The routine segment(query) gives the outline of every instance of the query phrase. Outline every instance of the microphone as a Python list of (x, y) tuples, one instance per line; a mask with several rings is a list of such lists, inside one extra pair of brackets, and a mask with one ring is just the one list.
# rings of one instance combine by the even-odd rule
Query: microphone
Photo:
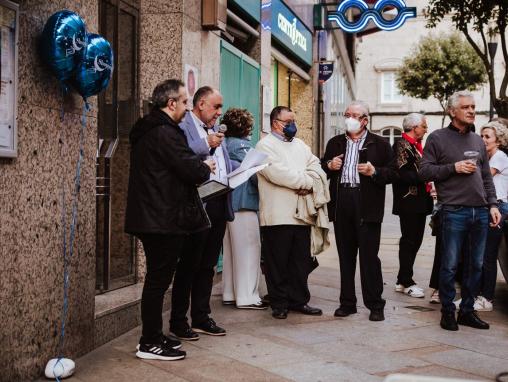
[[(227, 126), (224, 124), (220, 124), (218, 127), (218, 132), (224, 134), (227, 130)], [(210, 155), (214, 155), (216, 148), (211, 148), (210, 151)]]

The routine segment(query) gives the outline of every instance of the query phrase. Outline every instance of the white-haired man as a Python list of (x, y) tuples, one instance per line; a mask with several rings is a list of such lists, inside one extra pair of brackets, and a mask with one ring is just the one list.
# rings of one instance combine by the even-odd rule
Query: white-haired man
[[(451, 121), (448, 128), (435, 131), (428, 137), (420, 170), (420, 176), (427, 181), (434, 181), (437, 191), (438, 202), (442, 205), (441, 244), (441, 262), (439, 284), (439, 294), (442, 305), (441, 327), (446, 330), (458, 330), (458, 324), (480, 329), (489, 329), (489, 324), (481, 320), (474, 310), (474, 299), (480, 280), (489, 221), (489, 208), (492, 226), (498, 225), (501, 218), (497, 205), (496, 193), (489, 167), (489, 162), (485, 146), (480, 136), (471, 131), (475, 120), (475, 99), (469, 91), (460, 91), (453, 94), (448, 101), (448, 111)], [(461, 252), (467, 257), (463, 260), (466, 265), (461, 290), (462, 299), (457, 319), (455, 317), (455, 306), (453, 302), (455, 295), (455, 276)], [(463, 252), (463, 245), (467, 246)]]
[(331, 138), (327, 145), (325, 154), (322, 160), (322, 167), (330, 179), (330, 187), (331, 201), (328, 206), (330, 220), (334, 222), (335, 235), (340, 263), (341, 286), (339, 307), (333, 314), (337, 317), (344, 317), (357, 312), (355, 289), (356, 256), (359, 252), (362, 293), (365, 305), (371, 312), (369, 317), (371, 321), (383, 321), (385, 301), (382, 297), (383, 283), (380, 258), (378, 256), (381, 228), (384, 212), (385, 194), (386, 184), (390, 183), (396, 176), (392, 163), (393, 155), (390, 145), (380, 136), (370, 133), (367, 129), (369, 115), (368, 104), (359, 100), (350, 104), (344, 113), (346, 133)]
[(401, 237), (399, 243), (399, 270), (395, 290), (411, 297), (421, 298), (425, 296), (423, 289), (417, 286), (413, 278), (413, 268), (416, 256), (422, 242), (425, 229), (426, 218), (433, 210), (433, 200), (430, 194), (430, 185), (419, 178), (418, 171), (423, 153), (422, 140), (427, 131), (427, 122), (425, 116), (419, 113), (410, 113), (403, 120), (403, 130), (402, 139), (396, 141), (393, 147), (398, 177), (393, 183), (393, 214), (398, 215), (400, 221)]

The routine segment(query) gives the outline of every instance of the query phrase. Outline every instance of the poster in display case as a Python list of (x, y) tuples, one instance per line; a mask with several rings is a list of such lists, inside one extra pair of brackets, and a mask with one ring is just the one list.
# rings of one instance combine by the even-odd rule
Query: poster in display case
[(17, 67), (18, 9), (18, 5), (8, 0), (0, 0), (0, 157), (17, 157), (17, 133), (16, 118), (17, 96)]

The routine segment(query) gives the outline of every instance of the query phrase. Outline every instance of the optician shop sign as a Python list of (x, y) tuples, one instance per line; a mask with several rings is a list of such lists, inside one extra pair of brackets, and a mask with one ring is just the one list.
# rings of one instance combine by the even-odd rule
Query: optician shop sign
[(312, 65), (312, 33), (292, 11), (280, 0), (272, 0), (269, 7), (271, 12), (271, 25), (270, 25), (272, 36), (288, 50), (308, 65)]

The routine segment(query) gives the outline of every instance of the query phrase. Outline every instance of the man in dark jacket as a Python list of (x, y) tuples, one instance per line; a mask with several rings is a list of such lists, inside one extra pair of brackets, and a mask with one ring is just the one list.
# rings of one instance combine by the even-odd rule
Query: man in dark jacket
[(184, 359), (186, 352), (178, 350), (182, 343), (162, 335), (162, 311), (164, 295), (169, 286), (186, 237), (190, 233), (207, 229), (210, 223), (197, 192), (196, 184), (204, 182), (215, 167), (213, 161), (201, 161), (188, 146), (185, 136), (178, 125), (186, 111), (187, 97), (184, 85), (180, 80), (171, 79), (160, 83), (154, 90), (152, 98), (154, 107), (150, 114), (137, 121), (130, 134), (131, 150), (129, 184), (127, 203), (125, 232), (135, 235), (142, 241), (146, 259), (146, 273), (141, 303), (142, 332), (136, 356), (145, 359), (170, 360)]
[(322, 167), (330, 179), (330, 187), (331, 201), (328, 206), (329, 217), (333, 222), (340, 263), (341, 285), (340, 306), (335, 312), (335, 317), (344, 317), (357, 312), (355, 289), (356, 256), (359, 251), (362, 293), (365, 305), (371, 312), (369, 317), (371, 321), (383, 321), (385, 301), (382, 297), (383, 285), (381, 263), (378, 257), (382, 218), (383, 220), (386, 184), (390, 183), (396, 175), (392, 167), (393, 154), (390, 145), (381, 137), (367, 131), (369, 113), (367, 104), (361, 101), (355, 101), (349, 105), (345, 112), (346, 133), (334, 137), (328, 142), (322, 162)]
[(394, 143), (393, 147), (398, 175), (398, 179), (393, 184), (393, 214), (398, 215), (400, 220), (401, 237), (399, 243), (399, 269), (395, 291), (404, 293), (411, 297), (421, 298), (425, 296), (423, 289), (417, 286), (413, 278), (413, 267), (417, 253), (421, 245), (425, 229), (426, 218), (433, 210), (433, 200), (430, 194), (430, 185), (419, 178), (418, 170), (423, 153), (422, 140), (427, 131), (427, 125), (426, 118), (420, 113), (410, 113), (404, 118), (403, 123), (404, 132), (401, 139)]

